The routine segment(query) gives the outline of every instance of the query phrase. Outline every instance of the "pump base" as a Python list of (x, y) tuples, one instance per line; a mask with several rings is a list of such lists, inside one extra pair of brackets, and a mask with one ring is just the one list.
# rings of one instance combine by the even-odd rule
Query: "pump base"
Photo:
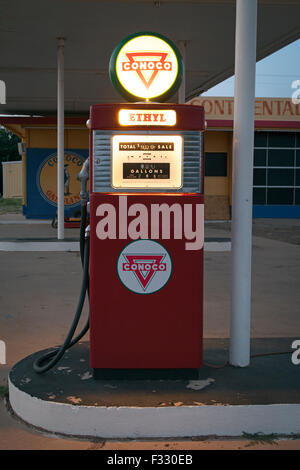
[[(50, 350), (39, 351), (23, 359), (13, 366), (9, 374), (9, 403), (12, 411), (25, 422), (43, 431), (81, 438), (121, 439), (168, 438), (174, 437), (190, 438), (200, 436), (239, 436), (245, 433), (290, 434), (299, 432), (300, 397), (300, 375), (296, 366), (291, 362), (291, 354), (272, 355), (253, 358), (249, 367), (221, 367), (228, 356), (228, 339), (211, 338), (204, 341), (204, 364), (197, 380), (93, 380), (93, 371), (89, 366), (89, 342), (82, 342), (69, 349), (56, 367), (41, 375), (35, 373), (32, 366), (36, 359)], [(251, 345), (252, 354), (273, 353), (277, 351), (289, 351), (293, 338), (253, 338)]]
[(193, 368), (175, 368), (153, 369), (130, 369), (126, 368), (122, 369), (102, 368), (94, 368), (93, 371), (93, 378), (96, 380), (155, 380), (163, 379), (166, 380), (174, 380), (178, 379), (183, 380), (197, 380), (199, 377), (199, 369)]

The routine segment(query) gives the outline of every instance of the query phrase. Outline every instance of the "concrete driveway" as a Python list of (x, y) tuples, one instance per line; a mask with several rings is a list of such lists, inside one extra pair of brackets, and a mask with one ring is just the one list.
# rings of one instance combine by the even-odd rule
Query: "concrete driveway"
[[(0, 339), (6, 342), (6, 365), (0, 365), (0, 386), (3, 394), (8, 372), (17, 361), (36, 351), (62, 343), (74, 315), (81, 281), (81, 264), (78, 252), (20, 251), (0, 251), (0, 274), (1, 278), (0, 297), (1, 312), (0, 317)], [(299, 281), (300, 277), (300, 220), (260, 220), (256, 219), (253, 225), (252, 329), (252, 338), (283, 338), (300, 339), (300, 317), (299, 313), (300, 297)], [(248, 448), (249, 440), (226, 440), (204, 441), (198, 440), (162, 442), (100, 442), (96, 443), (51, 437), (39, 434), (9, 415), (2, 399), (0, 407), (0, 449), (133, 449), (151, 448), (172, 449), (229, 449)], [(230, 304), (230, 252), (205, 252), (205, 267), (204, 338), (229, 338)], [(0, 241), (15, 240), (55, 240), (56, 233), (49, 222), (29, 223), (20, 215), (0, 215)], [(230, 223), (206, 223), (205, 237), (230, 237)], [(252, 442), (250, 448), (300, 448), (298, 440), (279, 440), (277, 444)], [(65, 236), (69, 241), (78, 239), (79, 229), (68, 229)], [(88, 312), (85, 305), (83, 325)]]

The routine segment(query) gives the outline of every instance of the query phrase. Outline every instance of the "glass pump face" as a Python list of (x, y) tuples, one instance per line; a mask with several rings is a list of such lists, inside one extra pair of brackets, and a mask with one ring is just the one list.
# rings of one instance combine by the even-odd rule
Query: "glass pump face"
[(135, 189), (179, 189), (182, 185), (182, 154), (183, 140), (181, 136), (177, 135), (130, 135), (115, 135), (112, 139), (112, 186), (117, 189)]

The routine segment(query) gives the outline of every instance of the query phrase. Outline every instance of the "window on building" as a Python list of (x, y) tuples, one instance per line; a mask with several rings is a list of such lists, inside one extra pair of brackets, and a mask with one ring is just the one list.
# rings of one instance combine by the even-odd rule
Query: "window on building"
[(264, 205), (266, 202), (266, 188), (254, 188), (253, 197), (253, 204), (258, 205)]
[(254, 149), (254, 167), (258, 167), (263, 166), (261, 167), (266, 167), (267, 157), (267, 150), (265, 149)]
[(266, 132), (255, 132), (254, 143), (254, 147), (267, 147), (268, 133)]
[(208, 152), (206, 153), (205, 154), (205, 176), (222, 177), (227, 176), (227, 153), (220, 153)]
[(268, 145), (269, 147), (290, 148), (294, 148), (295, 146), (295, 132), (268, 132)]
[(272, 131), (264, 132), (255, 131), (254, 148), (253, 194), (253, 204), (266, 205), (294, 205), (300, 203), (300, 133), (296, 132)]

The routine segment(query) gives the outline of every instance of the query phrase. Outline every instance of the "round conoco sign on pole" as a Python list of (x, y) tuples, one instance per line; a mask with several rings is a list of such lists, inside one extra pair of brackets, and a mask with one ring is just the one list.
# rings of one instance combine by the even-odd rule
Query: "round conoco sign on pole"
[(182, 57), (178, 49), (174, 43), (160, 34), (148, 32), (140, 32), (129, 36), (119, 43), (112, 54), (109, 66), (110, 77), (114, 87), (125, 99), (130, 101), (145, 100), (164, 101), (168, 99), (176, 92), (180, 85), (182, 78), (184, 69)]

